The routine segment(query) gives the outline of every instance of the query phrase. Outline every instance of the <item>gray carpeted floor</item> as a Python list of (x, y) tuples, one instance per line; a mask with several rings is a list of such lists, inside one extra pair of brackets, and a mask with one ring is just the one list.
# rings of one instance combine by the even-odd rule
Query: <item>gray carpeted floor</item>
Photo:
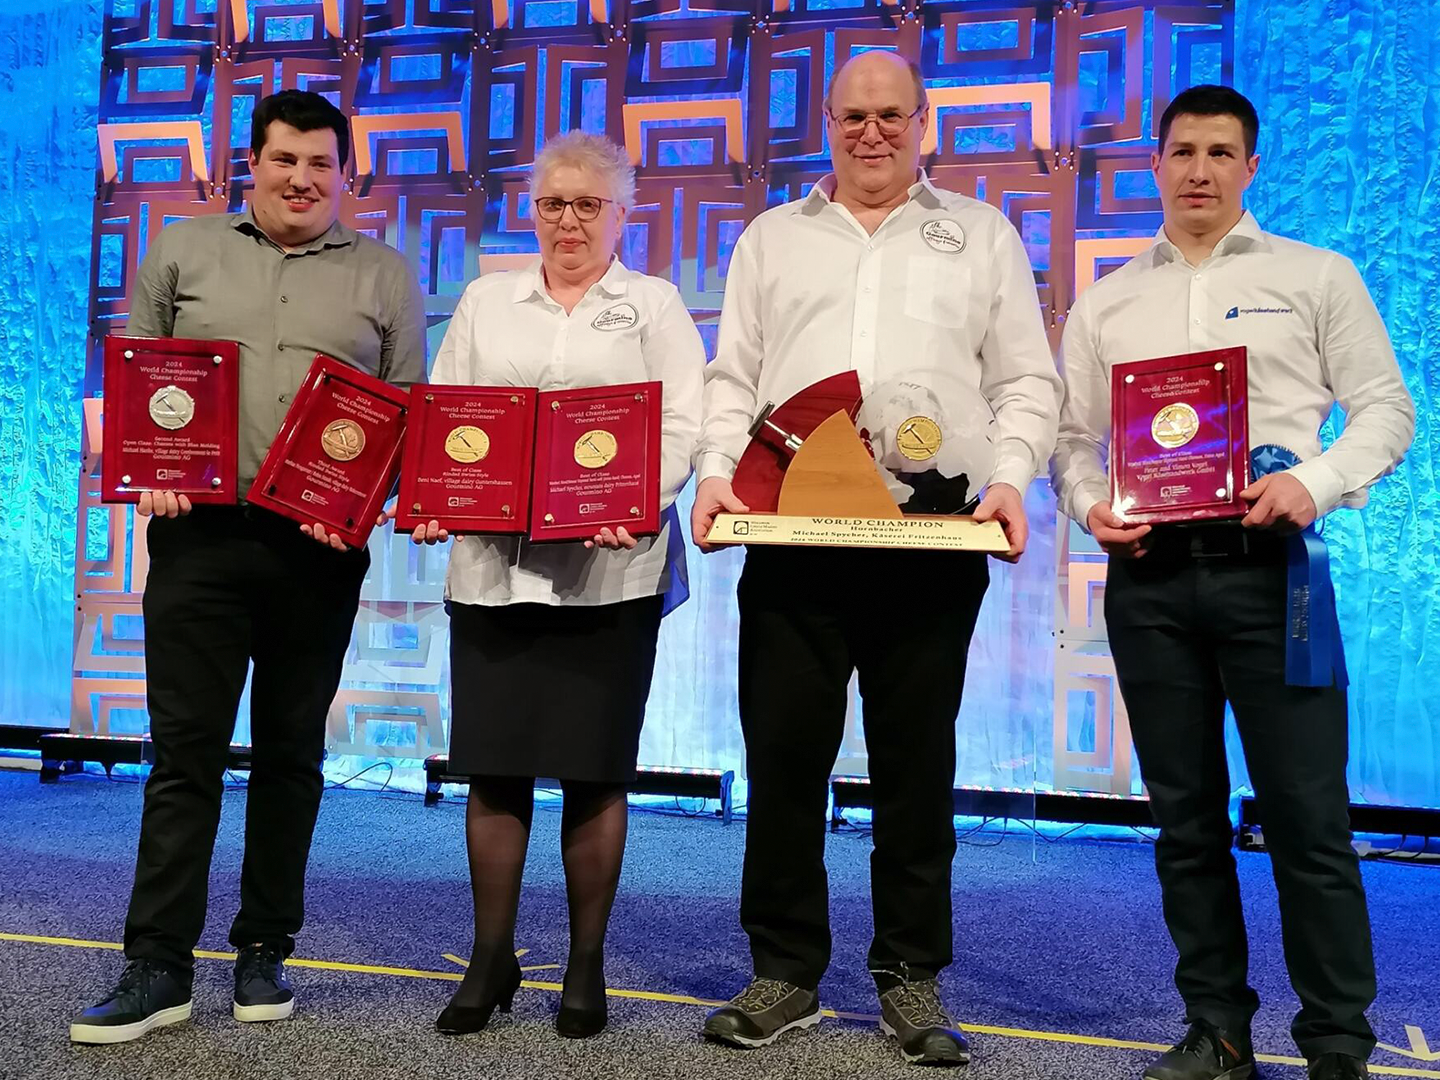
[[(0, 939), (0, 1077), (209, 1078), (494, 1077), (912, 1077), (870, 1021), (836, 1018), (765, 1051), (740, 1054), (702, 1043), (696, 1034), (705, 1007), (662, 998), (721, 1000), (740, 988), (748, 974), (748, 955), (736, 916), (743, 824), (632, 813), (630, 853), (612, 927), (607, 969), (611, 990), (661, 994), (663, 998), (611, 997), (612, 1025), (601, 1038), (578, 1043), (559, 1039), (550, 1027), (559, 994), (541, 987), (522, 990), (512, 1014), (481, 1035), (447, 1041), (430, 1030), (461, 969), (444, 954), (468, 955), (471, 928), (458, 803), (425, 810), (418, 797), (336, 791), (325, 797), (311, 865), (307, 923), (296, 957), (409, 970), (387, 973), (291, 967), (300, 1005), (290, 1023), (245, 1027), (229, 1019), (229, 963), (198, 960), (194, 1020), (120, 1048), (74, 1048), (65, 1039), (69, 1018), (112, 983), (123, 961), (115, 950)], [(947, 999), (961, 1022), (995, 1030), (974, 1033), (971, 1077), (1033, 1080), (1138, 1077), (1149, 1051), (1084, 1042), (1167, 1043), (1180, 1033), (1179, 1005), (1168, 979), (1173, 956), (1161, 920), (1149, 845), (1078, 839), (1036, 843), (1024, 831), (978, 835), (961, 847), (955, 870), (956, 963), (944, 976)], [(79, 776), (42, 788), (33, 773), (0, 773), (0, 934), (117, 942), (129, 889), (140, 804), (139, 786)], [(1410, 1048), (1409, 1024), (1440, 1046), (1440, 873), (1427, 867), (1366, 864), (1382, 987), (1372, 1018), (1383, 1042)], [(871, 927), (868, 897), (868, 835), (849, 830), (828, 840), (836, 957), (821, 991), (827, 1008), (870, 1015), (877, 1010), (863, 958)], [(519, 930), (528, 980), (558, 985), (567, 940), (556, 812), (537, 813)], [(1285, 979), (1268, 859), (1246, 854), (1239, 859), (1253, 942), (1253, 982), (1265, 1001), (1254, 1035), (1262, 1053), (1293, 1058), (1287, 1027), (1295, 1005)], [(237, 897), (245, 794), (229, 793), (212, 875), (209, 926), (199, 948), (223, 952)], [(1373, 1063), (1394, 1075), (1440, 1076), (1440, 1064), (1379, 1050)], [(1298, 1079), (1304, 1073), (1289, 1064), (1267, 1064), (1265, 1076)], [(1030, 1038), (1024, 1032), (1061, 1033), (1065, 1040)]]

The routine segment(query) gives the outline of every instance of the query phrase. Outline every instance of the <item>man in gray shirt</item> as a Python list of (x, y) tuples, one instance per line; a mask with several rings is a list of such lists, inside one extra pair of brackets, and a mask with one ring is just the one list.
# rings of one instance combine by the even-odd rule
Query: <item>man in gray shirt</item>
[[(301, 526), (253, 506), (197, 506), (172, 492), (144, 493), (137, 512), (151, 518), (146, 533), (151, 561), (143, 603), (149, 714), (156, 763), (146, 786), (135, 881), (124, 936), (127, 966), (115, 989), (71, 1023), (73, 1042), (119, 1043), (190, 1016), (194, 949), (204, 925), (210, 860), (218, 825), (228, 748), (250, 663), (253, 764), (249, 783), (241, 903), (229, 936), (236, 949), (234, 1016), (243, 1021), (284, 1019), (295, 1003), (282, 967), (303, 921), (303, 879), (322, 788), (321, 770), (327, 712), (338, 685), (369, 558), (317, 524)], [(242, 492), (253, 479), (315, 354), (323, 353), (402, 387), (425, 378), (425, 317), (422, 293), (403, 255), (339, 223), (338, 212), (350, 136), (344, 115), (317, 93), (288, 90), (262, 100), (253, 114), (250, 164), (255, 184), (246, 213), (197, 217), (168, 226), (152, 241), (134, 287), (127, 333), (142, 336), (234, 340), (240, 355), (239, 479)]]

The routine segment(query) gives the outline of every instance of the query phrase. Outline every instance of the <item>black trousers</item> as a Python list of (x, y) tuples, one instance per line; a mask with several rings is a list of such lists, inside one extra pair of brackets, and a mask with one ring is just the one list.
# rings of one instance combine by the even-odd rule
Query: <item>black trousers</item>
[(1279, 537), (1255, 536), (1240, 549), (1237, 532), (1212, 527), (1208, 532), (1156, 531), (1156, 548), (1139, 560), (1111, 559), (1104, 603), (1111, 647), (1159, 834), (1155, 856), (1167, 924), (1179, 954), (1175, 977), (1190, 1022), (1202, 1018), (1234, 1030), (1246, 1030), (1259, 1002), (1247, 980), (1248, 952), (1228, 814), (1230, 787), (1222, 732), (1226, 700), (1233, 709), (1263, 824), (1279, 897), (1284, 951), (1291, 982), (1302, 1004), (1291, 1031), (1307, 1059), (1332, 1051), (1367, 1058), (1376, 1041), (1364, 1014), (1376, 994), (1370, 923), (1348, 817), (1346, 694), (1341, 688), (1287, 687), (1284, 677), (1286, 615), (1284, 543)]
[(746, 744), (749, 790), (740, 920), (750, 938), (755, 974), (814, 989), (828, 966), (831, 950), (824, 852), (828, 782), (843, 736), (848, 681), (858, 671), (873, 800), (872, 900), (876, 933), (867, 958), (871, 970), (932, 977), (952, 960), (951, 866), (956, 848), (954, 825), (955, 720), (959, 709), (969, 644), (989, 577), (984, 555), (933, 552), (759, 548), (749, 550), (739, 587), (739, 707)]
[(209, 870), (218, 826), (227, 754), (250, 661), (254, 662), (251, 698), (253, 765), (249, 782), (240, 910), (230, 931), (232, 945), (276, 941), (289, 951), (302, 924), (304, 875), (323, 784), (321, 773), (327, 711), (337, 689), (368, 562), (367, 551), (335, 552), (302, 535), (297, 524), (251, 507), (197, 507), (187, 518), (153, 519), (146, 530), (151, 562), (144, 598), (148, 702), (156, 762), (146, 785), (135, 880), (124, 935), (125, 954), (190, 969), (206, 915)]

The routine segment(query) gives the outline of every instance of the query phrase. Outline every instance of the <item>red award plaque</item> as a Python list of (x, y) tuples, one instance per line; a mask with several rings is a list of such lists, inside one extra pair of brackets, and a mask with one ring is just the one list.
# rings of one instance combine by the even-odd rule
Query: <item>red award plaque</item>
[(171, 490), (187, 496), (192, 503), (236, 503), (238, 495), (237, 468), (239, 397), (239, 348), (234, 342), (107, 336), (103, 344), (102, 502), (135, 503), (146, 490)]
[(544, 392), (539, 395), (529, 538), (535, 541), (589, 539), (605, 528), (624, 527), (633, 536), (655, 535), (660, 530), (659, 487), (661, 456), (661, 383), (643, 383)]
[(248, 501), (304, 524), (319, 523), (353, 547), (364, 545), (398, 472), (409, 401), (409, 393), (328, 357), (317, 354), (246, 497)]
[(396, 520), (396, 530), (410, 532), (434, 519), (451, 534), (524, 533), (528, 526), (537, 394), (532, 388), (419, 385), (411, 390)]
[(1206, 521), (1243, 516), (1248, 507), (1238, 494), (1248, 485), (1248, 413), (1246, 351), (1243, 347), (1116, 364), (1111, 371), (1113, 428), (1109, 453), (1112, 509), (1126, 522), (1160, 524)]

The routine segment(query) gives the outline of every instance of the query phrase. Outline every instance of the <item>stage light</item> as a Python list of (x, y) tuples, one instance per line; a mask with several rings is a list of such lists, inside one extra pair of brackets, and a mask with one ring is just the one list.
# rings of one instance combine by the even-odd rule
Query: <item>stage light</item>
[[(1440, 836), (1440, 808), (1430, 808), (1351, 803), (1348, 811), (1352, 833), (1421, 838), (1426, 840)], [(1239, 808), (1238, 845), (1242, 850), (1265, 851), (1263, 818), (1258, 804), (1254, 796), (1241, 796)]]
[[(1154, 827), (1147, 798), (1096, 793), (1039, 791), (1025, 788), (963, 785), (953, 788), (955, 815), (962, 817), (997, 818), (1130, 827)], [(843, 822), (842, 811), (848, 808), (874, 809), (869, 777), (837, 776), (831, 779), (832, 803), (831, 829), (836, 831)]]
[[(154, 745), (149, 736), (133, 735), (84, 735), (65, 732), (49, 732), (36, 739), (41, 756), (41, 783), (54, 783), (63, 775), (82, 771), (86, 761), (102, 765), (108, 775), (116, 764), (154, 764)], [(252, 751), (250, 745), (230, 744), (226, 769), (244, 771), (252, 768)]]
[[(637, 779), (630, 787), (630, 793), (716, 800), (721, 804), (718, 815), (727, 826), (731, 821), (733, 809), (731, 795), (735, 772), (728, 770), (642, 765), (637, 767)], [(446, 783), (468, 786), (469, 775), (449, 772), (448, 755), (434, 755), (425, 759), (426, 789), (424, 800), (425, 806), (434, 806), (444, 797), (440, 786)], [(552, 778), (537, 778), (535, 786), (543, 788), (559, 786)]]

